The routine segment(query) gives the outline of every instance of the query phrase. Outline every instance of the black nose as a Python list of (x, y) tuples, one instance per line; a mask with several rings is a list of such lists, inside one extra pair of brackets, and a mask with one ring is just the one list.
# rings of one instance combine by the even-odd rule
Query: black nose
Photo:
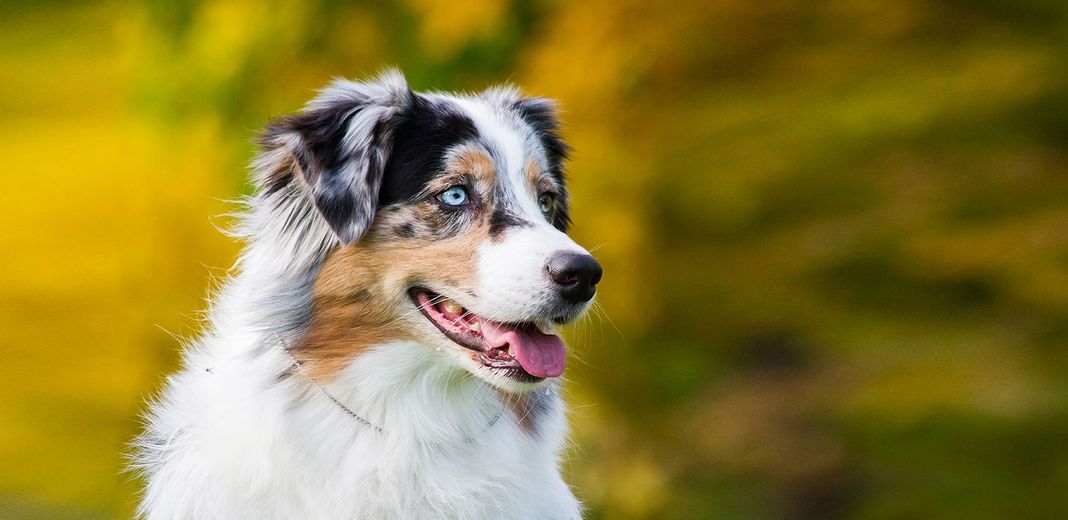
[(557, 286), (560, 294), (565, 300), (576, 303), (589, 301), (595, 295), (595, 286), (600, 280), (602, 276), (602, 269), (600, 265), (591, 255), (571, 252), (557, 252), (551, 256), (547, 265), (547, 270), (550, 277)]

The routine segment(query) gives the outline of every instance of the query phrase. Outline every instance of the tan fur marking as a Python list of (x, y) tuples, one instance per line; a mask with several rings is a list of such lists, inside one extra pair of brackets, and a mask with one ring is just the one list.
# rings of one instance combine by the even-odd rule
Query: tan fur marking
[(536, 193), (538, 192), (538, 188), (541, 183), (542, 172), (544, 171), (539, 160), (531, 156), (527, 161), (524, 171), (526, 181), (528, 186)]
[(321, 270), (313, 289), (313, 319), (297, 356), (309, 364), (310, 376), (317, 378), (333, 376), (347, 365), (353, 357), (374, 345), (411, 338), (395, 319), (396, 305), (387, 304), (381, 287), (375, 287), (372, 270), (361, 267), (361, 262), (353, 262), (352, 256), (359, 254), (354, 247), (337, 249), (328, 257)]
[(477, 252), (480, 245), (490, 240), (485, 219), (474, 222), (459, 235), (446, 239), (412, 238), (397, 237), (391, 230), (400, 222), (432, 218), (438, 210), (427, 202), (407, 207), (377, 219), (368, 234), (358, 243), (333, 251), (324, 263), (313, 287), (313, 317), (306, 335), (296, 355), (308, 365), (311, 377), (331, 379), (368, 347), (399, 341), (439, 342), (443, 336), (422, 314), (415, 310), (406, 289), (417, 285), (443, 291), (463, 304), (477, 288)]
[(471, 175), (481, 188), (492, 187), (496, 174), (496, 168), (490, 156), (480, 147), (468, 146), (459, 150), (446, 164), (446, 169)]

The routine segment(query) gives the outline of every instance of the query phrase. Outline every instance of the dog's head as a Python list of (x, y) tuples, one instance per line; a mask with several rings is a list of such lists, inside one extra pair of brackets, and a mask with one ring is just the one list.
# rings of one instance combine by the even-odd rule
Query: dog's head
[(580, 317), (590, 305), (602, 270), (594, 258), (565, 234), (569, 224), (568, 199), (562, 165), (568, 150), (558, 135), (553, 105), (544, 99), (522, 97), (513, 89), (493, 89), (477, 95), (424, 94), (411, 92), (399, 74), (390, 72), (369, 83), (335, 81), (300, 113), (274, 122), (261, 139), (275, 163), (261, 184), (266, 193), (286, 188), (315, 207), (340, 244), (325, 257), (313, 288), (311, 321), (299, 352), (320, 374), (339, 370), (368, 348), (411, 340), (443, 353), (443, 358), (507, 391), (525, 390), (563, 373), (566, 348), (553, 329)]

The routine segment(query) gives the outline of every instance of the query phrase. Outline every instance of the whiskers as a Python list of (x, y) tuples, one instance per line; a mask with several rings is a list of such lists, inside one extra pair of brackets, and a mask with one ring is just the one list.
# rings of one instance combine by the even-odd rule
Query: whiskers
[(606, 309), (597, 300), (593, 300), (591, 308), (594, 314), (601, 318), (609, 323), (623, 341), (626, 342), (626, 338), (620, 329), (616, 325), (609, 315)]
[(415, 308), (407, 310), (401, 314), (389, 320), (390, 324), (402, 321), (415, 316), (425, 311), (439, 303), (448, 299), (449, 298), (441, 294), (437, 294), (424, 302), (416, 302)]

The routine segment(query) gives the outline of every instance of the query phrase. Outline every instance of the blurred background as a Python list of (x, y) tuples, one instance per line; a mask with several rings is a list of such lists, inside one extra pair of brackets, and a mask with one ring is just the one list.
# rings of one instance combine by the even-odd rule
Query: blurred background
[(495, 2), (486, 0), (17, 2), (0, 5), (0, 281), (0, 518), (122, 518), (131, 515), (138, 484), (123, 472), (125, 443), (139, 431), (138, 412), (176, 364), (181, 338), (196, 335), (210, 282), (228, 269), (239, 247), (218, 233), (231, 200), (249, 191), (245, 173), (255, 132), (271, 117), (295, 110), (333, 76), (364, 77), (397, 64), (416, 89), (476, 89), (511, 80), (530, 94), (559, 98), (574, 156), (571, 167), (576, 239), (595, 250), (608, 272), (599, 297), (602, 309), (567, 332), (575, 351), (568, 373), (574, 443), (567, 453), (566, 477), (590, 509), (590, 518), (770, 519), (1068, 519), (1068, 4), (1057, 0), (719, 1), (556, 0)]

